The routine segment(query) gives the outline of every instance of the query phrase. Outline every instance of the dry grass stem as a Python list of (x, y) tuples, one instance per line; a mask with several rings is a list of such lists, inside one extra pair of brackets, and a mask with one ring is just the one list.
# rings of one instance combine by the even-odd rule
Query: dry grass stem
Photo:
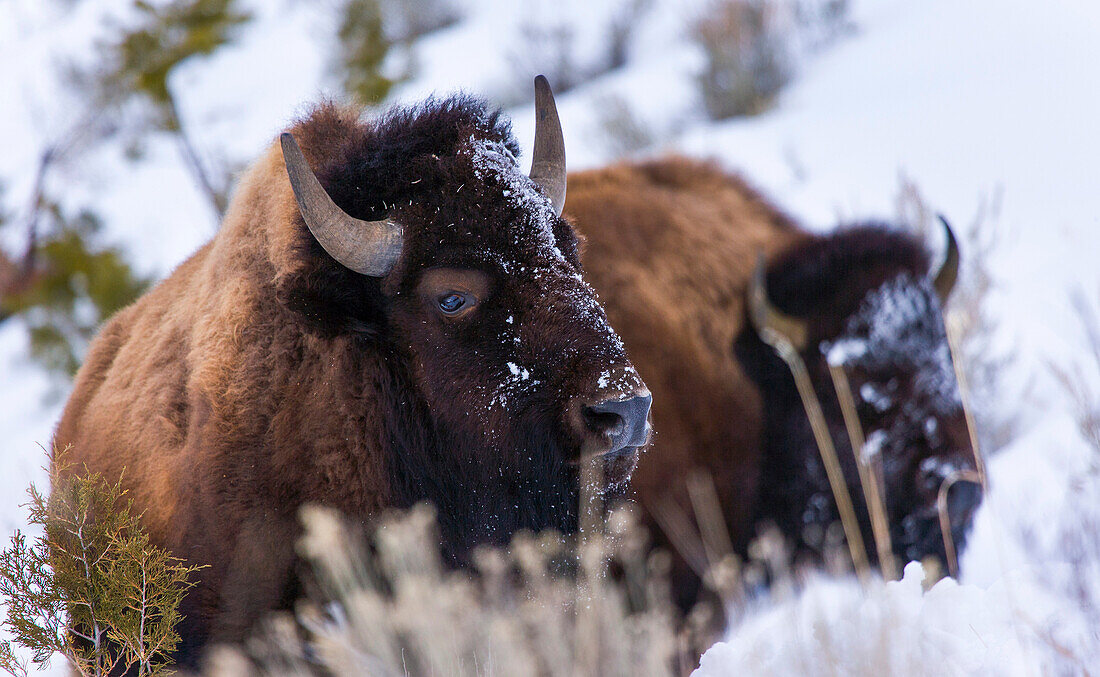
[(898, 580), (900, 575), (894, 555), (890, 537), (887, 510), (882, 494), (881, 477), (869, 463), (863, 452), (865, 440), (847, 376), (842, 365), (829, 363), (829, 369), (842, 412), (869, 514), (880, 568), (887, 580)]
[(860, 580), (866, 583), (871, 578), (866, 549), (836, 450), (831, 438), (827, 424), (804, 362), (798, 352), (785, 338), (769, 332), (764, 332), (762, 338), (774, 347), (791, 371), (815, 438), (838, 509), (855, 570)]

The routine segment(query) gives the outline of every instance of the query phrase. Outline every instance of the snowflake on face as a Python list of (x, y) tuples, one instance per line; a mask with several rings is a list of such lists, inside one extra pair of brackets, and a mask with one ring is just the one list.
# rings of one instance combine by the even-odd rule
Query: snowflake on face
[(494, 140), (472, 137), (468, 140), (475, 176), (481, 181), (502, 186), (502, 194), (510, 204), (531, 214), (538, 242), (553, 258), (565, 260), (557, 245), (553, 232), (553, 225), (558, 218), (549, 200), (539, 192), (535, 182), (519, 170), (518, 161), (505, 144)]
[(888, 281), (868, 294), (857, 311), (849, 318), (844, 331), (835, 341), (823, 344), (822, 350), (830, 364), (857, 367), (871, 374), (911, 373), (915, 375), (914, 389), (928, 396), (928, 400), (938, 413), (959, 407), (960, 398), (939, 301), (930, 281), (904, 273)]

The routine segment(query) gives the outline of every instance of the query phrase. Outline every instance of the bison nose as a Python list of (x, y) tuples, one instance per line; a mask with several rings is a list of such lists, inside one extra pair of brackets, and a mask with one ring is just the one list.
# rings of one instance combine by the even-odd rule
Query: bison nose
[(584, 406), (581, 413), (584, 425), (589, 436), (593, 435), (606, 439), (609, 443), (606, 453), (614, 453), (625, 449), (641, 447), (646, 443), (649, 434), (648, 417), (653, 397), (647, 392), (633, 396), (610, 398)]

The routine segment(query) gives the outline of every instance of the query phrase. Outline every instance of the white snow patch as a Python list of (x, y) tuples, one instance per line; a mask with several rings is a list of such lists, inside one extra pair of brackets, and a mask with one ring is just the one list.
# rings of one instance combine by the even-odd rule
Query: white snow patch
[[(860, 386), (860, 396), (863, 401), (871, 405), (880, 413), (888, 410), (894, 403), (893, 397), (887, 392), (889, 388), (872, 382), (866, 382)], [(833, 354), (835, 349), (831, 349), (828, 358), (831, 364), (838, 364), (833, 359)]]
[(530, 374), (528, 370), (519, 366), (512, 362), (507, 362), (507, 366), (512, 375), (518, 377), (520, 381), (525, 381), (530, 378)]
[(497, 406), (508, 408), (510, 398), (525, 392), (530, 392), (542, 382), (538, 379), (532, 378), (530, 370), (512, 361), (505, 362), (506, 373), (505, 377), (495, 389), (489, 404), (490, 409)]
[(828, 363), (833, 366), (842, 366), (859, 358), (866, 354), (868, 348), (866, 340), (851, 338), (842, 338), (822, 346), (824, 352)]
[(797, 595), (757, 607), (720, 642), (707, 651), (693, 677), (724, 677), (728, 675), (780, 676), (806, 674), (834, 674), (867, 677), (874, 675), (1042, 675), (1043, 656), (1051, 655), (1046, 632), (1055, 627), (1055, 638), (1073, 651), (1083, 651), (1090, 635), (1082, 610), (1071, 606), (1022, 575), (1009, 576), (985, 588), (943, 579), (926, 592), (921, 588), (925, 575), (920, 563), (908, 563), (901, 581), (886, 583), (874, 581), (864, 590), (854, 578), (836, 579), (814, 577)]
[(867, 435), (861, 453), (861, 457), (865, 463), (870, 463), (874, 462), (876, 458), (880, 456), (883, 449), (888, 439), (887, 431), (879, 429), (873, 431)]

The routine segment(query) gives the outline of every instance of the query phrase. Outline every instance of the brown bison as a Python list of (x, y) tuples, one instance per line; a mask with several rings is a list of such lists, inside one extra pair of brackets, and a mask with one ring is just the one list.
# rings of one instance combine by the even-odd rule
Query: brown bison
[[(573, 174), (565, 210), (584, 237), (585, 270), (655, 397), (653, 419), (656, 436), (633, 478), (636, 493), (664, 545), (675, 545), (674, 536), (659, 529), (661, 503), (670, 499), (690, 514), (687, 478), (698, 469), (713, 477), (732, 545), (742, 556), (761, 522), (774, 522), (803, 556), (820, 550), (824, 528), (837, 520), (837, 509), (807, 414), (787, 366), (751, 323), (747, 297), (760, 251), (770, 261), (761, 285), (764, 312), (783, 321), (809, 373), (843, 467), (843, 474), (873, 563), (875, 559), (870, 520), (826, 356), (843, 363), (868, 443), (862, 451), (879, 455), (892, 549), (903, 561), (944, 554), (937, 508), (937, 492), (948, 476), (975, 465), (940, 310), (954, 278), (957, 250), (937, 275), (922, 244), (912, 236), (877, 225), (848, 228), (827, 236), (807, 233), (737, 178), (710, 165), (684, 159), (667, 159)], [(980, 492), (961, 482), (949, 492), (954, 541), (959, 545)], [(697, 598), (699, 579), (682, 556), (675, 572), (677, 601), (686, 608)]]
[(581, 272), (576, 235), (560, 214), (565, 196), (565, 153), (552, 94), (542, 77), (536, 79), (536, 134), (531, 176), (521, 173), (509, 122), (477, 100), (459, 96), (394, 111), (372, 122), (359, 122), (354, 112), (324, 104), (285, 134), (242, 177), (220, 232), (151, 292), (113, 318), (95, 339), (55, 435), (56, 448), (71, 446), (72, 465), (123, 478), (154, 541), (192, 564), (206, 565), (185, 601), (178, 662), (194, 667), (208, 641), (239, 641), (264, 611), (287, 607), (300, 593), (294, 546), (298, 533), (297, 509), (309, 501), (332, 506), (357, 519), (424, 500), (437, 505), (445, 554), (460, 564), (475, 544), (504, 542), (517, 529), (576, 528), (579, 459), (601, 457), (612, 488), (624, 486), (648, 437), (649, 395)]

